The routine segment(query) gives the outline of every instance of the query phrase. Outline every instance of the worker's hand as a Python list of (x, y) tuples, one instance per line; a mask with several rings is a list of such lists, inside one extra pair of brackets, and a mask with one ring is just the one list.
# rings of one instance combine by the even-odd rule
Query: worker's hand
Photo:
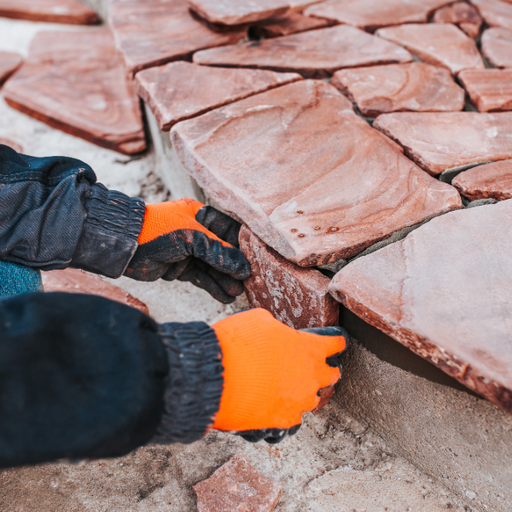
[(146, 206), (145, 218), (139, 238), (139, 246), (125, 273), (129, 277), (142, 281), (152, 281), (162, 278), (169, 281), (176, 279), (191, 282), (195, 285), (208, 291), (214, 298), (224, 303), (230, 303), (243, 292), (242, 281), (250, 276), (250, 264), (238, 247), (239, 223), (213, 208), (191, 199), (184, 199), (175, 201)]
[(302, 414), (314, 410), (320, 400), (318, 390), (334, 385), (340, 378), (340, 371), (336, 356), (345, 350), (347, 342), (345, 330), (336, 327), (320, 329), (321, 335), (295, 330), (274, 319), (270, 313), (261, 309), (253, 309), (233, 315), (213, 325), (221, 346), (224, 370), (224, 387), (219, 410), (213, 425), (214, 429), (239, 432), (250, 441), (265, 439), (269, 442), (278, 442), (288, 433), (296, 433), (302, 421)]

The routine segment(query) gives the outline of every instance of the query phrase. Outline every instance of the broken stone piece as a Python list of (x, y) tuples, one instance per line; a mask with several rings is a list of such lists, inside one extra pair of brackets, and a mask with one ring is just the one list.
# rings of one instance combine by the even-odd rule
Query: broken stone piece
[(307, 31), (315, 29), (327, 27), (333, 24), (331, 21), (324, 19), (309, 17), (297, 12), (292, 11), (280, 16), (274, 16), (262, 22), (258, 23), (251, 27), (251, 32), (254, 36), (262, 38), (268, 38), (284, 36)]
[(0, 137), (0, 144), (8, 146), (16, 151), (16, 152), (21, 153), (23, 152), (23, 149), (21, 145), (16, 142)]
[(356, 103), (361, 112), (365, 115), (373, 117), (386, 112), (403, 111), (460, 111), (464, 108), (465, 100), (465, 91), (455, 83), (449, 71), (445, 69), (418, 62), (411, 63), (346, 69), (338, 71), (334, 74), (331, 83)]
[(29, 57), (15, 75), (4, 85), (4, 96), (9, 105), (56, 128), (104, 147), (127, 154), (139, 153), (147, 148), (139, 100), (134, 91), (131, 81), (127, 80), (123, 65), (116, 52), (111, 34), (106, 28), (88, 28), (83, 30), (58, 32), (44, 31), (37, 33), (30, 47)]
[(471, 0), (471, 3), (477, 7), (480, 13), (486, 22), (491, 27), (501, 27), (512, 31), (512, 4), (506, 0), (505, 1), (499, 0)]
[(492, 65), (498, 68), (507, 68), (512, 67), (512, 31), (501, 28), (490, 28), (483, 33), (481, 40), (481, 49), (483, 54)]
[(373, 126), (401, 145), (407, 156), (432, 175), (438, 175), (448, 169), (474, 163), (503, 160), (512, 158), (512, 113), (495, 113), (455, 112), (453, 113), (399, 113), (383, 114), (376, 119)]
[(243, 454), (237, 454), (219, 469), (208, 479), (195, 485), (193, 488), (197, 496), (197, 502), (198, 512), (271, 512), (275, 508), (283, 487), (277, 482), (263, 476), (255, 469), (251, 465)]
[(179, 121), (191, 118), (224, 105), (284, 84), (300, 80), (301, 76), (295, 73), (276, 73), (272, 71), (260, 70), (206, 67), (180, 61), (163, 66), (151, 68), (137, 73), (135, 83), (138, 94), (152, 110), (162, 130), (169, 131), (172, 126)]
[(22, 59), (20, 55), (16, 53), (0, 51), (0, 86), (4, 83), (11, 74), (18, 69), (22, 62)]
[(42, 272), (43, 287), (45, 292), (79, 293), (84, 294), (97, 295), (118, 302), (122, 303), (134, 308), (138, 309), (149, 316), (148, 307), (142, 302), (120, 288), (93, 274), (77, 269), (68, 268), (64, 270), (58, 270)]
[(0, 0), (0, 16), (4, 17), (31, 21), (85, 25), (98, 23), (100, 21), (96, 13), (84, 3), (76, 0)]
[(475, 167), (459, 174), (451, 183), (460, 191), (460, 193), (472, 201), (482, 199), (490, 198), (500, 201), (508, 199), (512, 199), (512, 159)]
[(235, 66), (272, 69), (276, 71), (296, 71), (307, 77), (326, 78), (339, 68), (386, 63), (407, 62), (412, 60), (412, 56), (400, 46), (388, 42), (347, 25), (342, 25), (261, 41), (252, 41), (238, 45), (202, 51), (194, 54), (193, 61), (198, 64), (222, 66)]
[(330, 291), (344, 306), (364, 320), (406, 346), (470, 388), (512, 414), (512, 293), (512, 266), (509, 261), (512, 248), (512, 199), (493, 205), (461, 210), (437, 217), (411, 233), (407, 238), (350, 263), (337, 274), (330, 285)]
[(441, 8), (436, 11), (432, 20), (436, 23), (451, 23), (456, 25), (474, 40), (480, 33), (480, 31), (483, 21), (477, 9), (473, 6), (463, 1), (459, 1)]
[(200, 186), (220, 207), (242, 219), (257, 236), (287, 259), (301, 266), (317, 266), (352, 257), (374, 243), (407, 226), (416, 224), (433, 215), (462, 206), (460, 197), (454, 188), (431, 178), (405, 157), (397, 145), (372, 128), (360, 117), (355, 114), (349, 101), (330, 85), (322, 81), (304, 80), (269, 91), (215, 110), (197, 118), (179, 123), (171, 131), (171, 138), (181, 161)]
[(484, 70), (466, 70), (460, 73), (459, 77), (470, 97), (472, 102), (480, 112), (501, 111), (507, 111), (512, 110), (512, 69), (503, 70), (495, 69), (486, 69)]
[(402, 45), (421, 60), (430, 64), (441, 66), (447, 68), (455, 75), (464, 69), (484, 69), (484, 63), (474, 41), (453, 24), (446, 24), (432, 23), (430, 24), (409, 24), (381, 29), (376, 32), (379, 36)]

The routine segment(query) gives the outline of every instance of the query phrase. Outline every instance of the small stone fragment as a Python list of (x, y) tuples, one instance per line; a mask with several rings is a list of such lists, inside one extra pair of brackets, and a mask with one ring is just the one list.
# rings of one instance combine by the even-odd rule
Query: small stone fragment
[(72, 24), (85, 25), (98, 23), (100, 20), (95, 12), (82, 2), (75, 0), (0, 0), (0, 16), (10, 18), (40, 22)]
[(23, 153), (23, 149), (21, 145), (16, 142), (0, 137), (0, 144), (8, 146), (13, 149), (19, 153)]
[(451, 23), (456, 25), (474, 40), (480, 33), (480, 31), (483, 21), (477, 9), (473, 6), (463, 1), (459, 1), (441, 8), (436, 11), (432, 20), (436, 23)]
[(483, 70), (466, 70), (461, 72), (459, 76), (460, 80), (468, 93), (472, 102), (480, 112), (501, 111), (507, 111), (512, 110), (512, 69), (505, 70), (491, 69)]
[(486, 22), (491, 27), (501, 27), (512, 31), (512, 3), (500, 0), (471, 0), (471, 3), (477, 7), (480, 13)]
[(483, 33), (481, 40), (481, 49), (483, 54), (492, 65), (498, 68), (512, 68), (512, 31), (502, 28), (490, 28)]
[(328, 20), (317, 18), (309, 17), (297, 12), (290, 12), (283, 15), (272, 17), (251, 27), (251, 32), (254, 36), (262, 38), (268, 38), (284, 36), (330, 26), (330, 25), (335, 24)]
[(243, 454), (237, 454), (219, 469), (208, 479), (195, 485), (193, 488), (197, 496), (198, 512), (271, 512), (275, 508), (283, 487), (277, 482), (262, 476), (257, 470), (253, 468)]
[(16, 53), (0, 51), (0, 86), (6, 81), (8, 77), (18, 69), (22, 62), (22, 59), (20, 55)]
[(456, 187), (460, 192), (463, 195), (471, 201), (490, 198), (500, 201), (508, 199), (512, 199), (512, 159), (475, 167), (458, 175), (452, 182), (452, 185)]

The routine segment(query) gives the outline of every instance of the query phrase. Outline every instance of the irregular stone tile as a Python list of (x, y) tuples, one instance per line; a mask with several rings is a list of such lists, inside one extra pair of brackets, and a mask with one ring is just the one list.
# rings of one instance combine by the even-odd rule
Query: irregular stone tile
[(142, 302), (120, 288), (111, 284), (98, 276), (78, 269), (57, 270), (41, 273), (42, 277), (44, 292), (51, 292), (75, 293), (97, 295), (118, 302), (122, 303), (139, 310), (148, 315), (149, 311), (146, 305)]
[(471, 0), (471, 3), (477, 7), (487, 24), (491, 27), (501, 27), (512, 31), (512, 4), (499, 0)]
[(251, 307), (267, 309), (279, 320), (292, 328), (301, 329), (339, 325), (339, 305), (328, 293), (330, 279), (317, 270), (300, 267), (288, 261), (259, 239), (245, 224), (240, 232), (240, 248), (250, 262), (252, 273), (251, 277), (244, 282), (245, 291)]
[(42, 22), (46, 22), (85, 25), (98, 23), (100, 20), (96, 13), (85, 4), (77, 0), (0, 0), (0, 16), (10, 18)]
[(306, 8), (312, 5), (320, 3), (326, 0), (289, 0), (288, 3), (290, 7), (291, 10), (297, 12), (301, 12)]
[(481, 40), (481, 49), (483, 54), (493, 66), (500, 68), (505, 68), (512, 67), (512, 31), (501, 28), (491, 28), (483, 32)]
[(509, 261), (512, 248), (512, 199), (497, 204), (452, 212), (432, 220), (412, 233), (405, 239), (352, 262), (337, 274), (330, 285), (330, 292), (352, 312), (412, 350), (467, 386), (509, 412), (512, 412), (512, 296), (512, 266)]
[(218, 32), (211, 29), (191, 15), (187, 0), (168, 0), (164, 2), (160, 0), (111, 0), (109, 7), (109, 21), (115, 37), (117, 46), (123, 56), (129, 72), (133, 74), (142, 69), (164, 64), (171, 61), (189, 58), (195, 52), (201, 49), (236, 43), (246, 38), (247, 29), (240, 29)]
[(376, 119), (373, 126), (400, 144), (404, 149), (407, 156), (432, 175), (438, 175), (448, 169), (475, 163), (502, 160), (512, 158), (512, 113), (499, 113), (493, 114), (469, 112), (456, 112), (452, 113), (399, 113), (383, 114)]
[(257, 236), (287, 259), (302, 266), (322, 265), (353, 256), (377, 241), (404, 227), (416, 224), (429, 216), (461, 206), (460, 196), (452, 187), (431, 178), (404, 156), (396, 144), (380, 134), (353, 112), (350, 102), (333, 87), (322, 81), (307, 80), (294, 83), (252, 97), (176, 125), (170, 134), (180, 159), (188, 171), (219, 206), (241, 218)]
[(459, 174), (451, 183), (458, 189), (462, 195), (473, 201), (475, 200), (491, 198), (500, 201), (508, 199), (512, 199), (512, 159), (493, 163), (475, 167)]
[(473, 6), (463, 1), (458, 1), (453, 4), (443, 7), (437, 10), (434, 15), (433, 20), (436, 23), (451, 23), (456, 25), (470, 37), (474, 39), (480, 34), (480, 31), (483, 21), (477, 9)]
[(138, 94), (152, 110), (162, 130), (167, 131), (178, 121), (191, 118), (224, 105), (284, 84), (300, 80), (301, 76), (295, 73), (277, 73), (270, 71), (262, 70), (219, 68), (201, 66), (182, 61), (137, 72), (135, 84)]
[(470, 97), (472, 102), (480, 112), (499, 111), (505, 111), (512, 110), (512, 69), (505, 70), (491, 69), (483, 70), (466, 70), (460, 73), (459, 77)]
[(282, 486), (277, 482), (263, 476), (255, 469), (251, 465), (243, 454), (237, 454), (219, 469), (208, 479), (193, 486), (197, 499), (198, 512), (270, 512), (274, 509), (281, 494)]
[(255, 25), (251, 28), (251, 32), (255, 37), (268, 38), (284, 36), (329, 26), (335, 24), (329, 20), (317, 18), (309, 17), (297, 12), (290, 12), (280, 16), (275, 16)]
[(334, 74), (331, 83), (356, 103), (363, 114), (373, 117), (386, 112), (403, 111), (461, 111), (465, 104), (465, 91), (456, 84), (448, 70), (417, 62), (412, 63), (347, 69), (338, 71)]
[(273, 39), (249, 42), (238, 45), (202, 51), (194, 54), (193, 62), (208, 65), (264, 68), (279, 71), (296, 71), (308, 77), (326, 78), (339, 68), (385, 63), (407, 62), (412, 60), (412, 56), (405, 50), (399, 46), (380, 39), (348, 25), (336, 26)]
[(409, 24), (381, 29), (376, 32), (381, 37), (402, 45), (424, 62), (448, 68), (455, 76), (464, 69), (484, 69), (484, 63), (474, 41), (452, 24), (435, 24)]
[(22, 63), (22, 59), (20, 55), (16, 53), (0, 51), (0, 87), (7, 79)]
[(139, 101), (134, 91), (132, 83), (127, 80), (125, 71), (115, 49), (112, 36), (108, 30), (103, 28), (91, 28), (78, 31), (55, 32), (41, 31), (35, 37), (31, 45), (28, 59), (18, 71), (4, 86), (4, 96), (9, 105), (56, 128), (104, 147), (128, 154), (139, 153), (147, 148)]
[(23, 149), (21, 145), (16, 142), (0, 137), (0, 143), (1, 145), (5, 145), (10, 147), (19, 153), (23, 153)]

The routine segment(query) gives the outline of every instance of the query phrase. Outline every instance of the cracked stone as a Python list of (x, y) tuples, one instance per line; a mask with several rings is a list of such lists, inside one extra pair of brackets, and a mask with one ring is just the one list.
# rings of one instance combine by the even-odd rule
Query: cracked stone
[(462, 83), (469, 95), (472, 102), (480, 112), (499, 111), (507, 111), (512, 110), (512, 69), (505, 70), (491, 69), (483, 70), (466, 70), (460, 73), (459, 77)]
[(11, 74), (18, 69), (22, 62), (22, 59), (20, 55), (16, 53), (0, 51), (0, 86), (4, 83)]
[(437, 217), (413, 232), (405, 239), (349, 264), (336, 275), (330, 286), (331, 293), (343, 304), (366, 322), (376, 327), (478, 393), (512, 414), (512, 293), (512, 268), (509, 259), (512, 248), (512, 238), (506, 234), (512, 232), (512, 199), (493, 205), (461, 210)]
[(474, 41), (454, 25), (450, 24), (409, 24), (377, 30), (377, 35), (386, 39), (402, 45), (421, 60), (427, 63), (447, 68), (455, 75), (465, 69), (484, 69), (484, 63)]
[(481, 39), (481, 49), (483, 54), (492, 65), (498, 68), (507, 68), (512, 67), (512, 32), (503, 28), (491, 28), (484, 32)]
[(85, 4), (77, 0), (4, 0), (0, 0), (0, 16), (10, 18), (32, 21), (84, 25), (91, 24), (95, 24), (100, 21), (96, 13)]
[(500, 201), (508, 199), (512, 199), (512, 159), (475, 167), (458, 175), (451, 183), (461, 192), (460, 193), (472, 201), (477, 200), (490, 198)]
[(111, 34), (106, 28), (88, 28), (77, 31), (54, 32), (42, 31), (37, 34), (32, 42), (27, 60), (11, 79), (4, 85), (4, 96), (9, 105), (58, 129), (110, 149), (128, 154), (139, 153), (147, 148), (139, 100), (134, 91), (131, 81), (127, 80), (125, 70), (116, 52)]
[(448, 70), (417, 62), (403, 64), (355, 68), (337, 71), (330, 82), (356, 103), (361, 112), (365, 115), (373, 117), (386, 112), (403, 111), (462, 111), (465, 103), (465, 91), (456, 84)]
[(206, 192), (220, 207), (242, 219), (256, 235), (287, 259), (302, 266), (323, 265), (353, 256), (397, 230), (418, 223), (434, 214), (461, 207), (460, 197), (454, 188), (431, 178), (403, 155), (399, 146), (375, 130), (353, 112), (350, 102), (333, 87), (322, 81), (304, 80), (257, 95), (178, 124), (171, 130), (171, 137), (180, 159), (188, 171)]
[(456, 25), (474, 40), (479, 35), (483, 21), (478, 11), (474, 6), (462, 1), (458, 1), (453, 4), (443, 7), (437, 10), (434, 15), (433, 20), (434, 23), (451, 23)]
[(471, 3), (477, 7), (480, 13), (486, 22), (491, 27), (501, 27), (512, 31), (512, 4), (505, 1), (497, 0), (471, 0)]
[(333, 24), (330, 20), (309, 17), (297, 12), (290, 12), (283, 15), (272, 17), (263, 22), (256, 24), (251, 28), (251, 32), (254, 36), (262, 38), (268, 38), (284, 36), (320, 28), (327, 27)]

